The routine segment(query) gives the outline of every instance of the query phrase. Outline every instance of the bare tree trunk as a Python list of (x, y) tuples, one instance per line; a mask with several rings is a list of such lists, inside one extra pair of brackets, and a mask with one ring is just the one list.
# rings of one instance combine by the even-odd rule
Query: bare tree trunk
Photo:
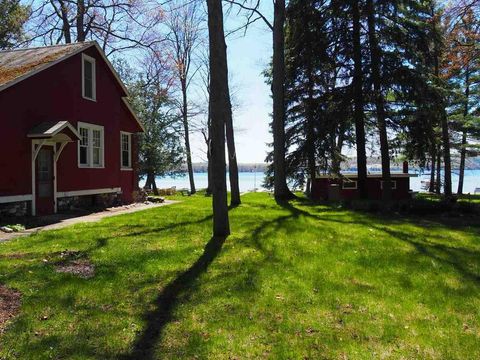
[(158, 189), (156, 183), (155, 174), (152, 172), (148, 172), (146, 182), (144, 188), (150, 190), (152, 190), (154, 194), (158, 196), (159, 194)]
[(437, 152), (437, 156), (436, 160), (437, 160), (436, 170), (436, 174), (435, 191), (437, 194), (441, 194), (441, 151), (440, 147), (438, 147)]
[(223, 19), (222, 0), (207, 0), (208, 16), (209, 41), (210, 59), (209, 63), (210, 71), (210, 100), (211, 122), (211, 149), (213, 192), (213, 232), (214, 236), (228, 236), (230, 232), (227, 198), (226, 173), (225, 152), (225, 122), (231, 112), (229, 91), (228, 84), (228, 70), (226, 48), (223, 23)]
[(286, 152), (285, 129), (285, 56), (284, 49), (285, 43), (284, 28), (286, 13), (285, 4), (285, 0), (275, 0), (274, 6), (273, 43), (272, 94), (273, 94), (273, 120), (272, 124), (273, 142), (274, 195), (277, 200), (287, 200), (295, 197), (288, 188), (286, 178), (286, 169), (285, 156)]
[(465, 173), (466, 157), (467, 135), (467, 134), (466, 130), (463, 130), (461, 147), (460, 154), (460, 158), (459, 179), (457, 195), (462, 195), (463, 193), (464, 179)]
[[(237, 162), (236, 151), (234, 137), (234, 131), (233, 124), (232, 113), (230, 112), (226, 120), (226, 140), (228, 149), (229, 165), (229, 176), (231, 192), (231, 206), (237, 206), (241, 204), (239, 185), (238, 165)], [(231, 110), (231, 103), (230, 108)]]
[(442, 115), (442, 139), (444, 154), (444, 193), (446, 197), (451, 197), (452, 193), (452, 172), (451, 163), (450, 146), (450, 142), (449, 129), (447, 115), (443, 108)]
[(381, 154), (382, 170), (383, 186), (382, 197), (384, 201), (391, 201), (392, 197), (392, 190), (390, 164), (390, 157), (387, 130), (385, 108), (385, 100), (382, 93), (381, 78), (381, 59), (380, 50), (377, 38), (375, 24), (375, 9), (373, 0), (367, 0), (368, 23), (371, 61), (371, 67), (374, 90), (374, 95), (377, 119), (377, 125), (379, 133)]
[(353, 35), (354, 67), (353, 85), (354, 89), (354, 101), (355, 107), (354, 114), (356, 134), (357, 167), (358, 169), (358, 189), (360, 198), (364, 199), (368, 198), (367, 181), (367, 168), (366, 145), (366, 139), (364, 119), (364, 112), (363, 91), (362, 87), (363, 81), (362, 58), (361, 47), (361, 26), (359, 5), (357, 0), (352, 0)]
[(85, 30), (84, 25), (85, 7), (84, 0), (77, 0), (77, 13), (76, 18), (77, 38), (77, 42), (84, 42), (85, 40)]
[(194, 174), (192, 161), (191, 154), (191, 150), (189, 134), (188, 109), (187, 87), (186, 83), (186, 79), (181, 79), (182, 101), (182, 115), (184, 130), (185, 148), (187, 160), (187, 166), (189, 178), (190, 186), (190, 191), (192, 195), (196, 193), (194, 178)]
[(435, 177), (436, 159), (436, 150), (435, 147), (432, 151), (431, 158), (431, 172), (430, 177), (429, 192), (432, 193), (435, 191)]
[[(70, 30), (71, 28), (68, 17), (68, 9), (64, 1), (65, 0), (59, 0), (60, 8), (60, 12), (62, 24), (62, 32), (65, 39), (65, 43), (69, 44), (69, 43), (73, 42), (71, 40), (71, 34)], [(53, 2), (52, 0), (52, 5), (54, 5)]]
[[(464, 181), (466, 158), (467, 133), (463, 123), (462, 140), (460, 152), (460, 159), (459, 180), (457, 194), (462, 196), (463, 192)], [(465, 124), (468, 114), (469, 110), (470, 83), (470, 75), (469, 68), (467, 65), (465, 80), (466, 84), (465, 93), (465, 100), (463, 118)]]

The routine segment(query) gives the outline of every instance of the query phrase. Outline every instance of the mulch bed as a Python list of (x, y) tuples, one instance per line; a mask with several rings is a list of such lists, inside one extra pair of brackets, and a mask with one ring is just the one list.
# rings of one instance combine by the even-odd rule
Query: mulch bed
[(13, 318), (18, 314), (20, 307), (21, 293), (15, 290), (0, 284), (0, 334), (4, 333), (8, 321)]

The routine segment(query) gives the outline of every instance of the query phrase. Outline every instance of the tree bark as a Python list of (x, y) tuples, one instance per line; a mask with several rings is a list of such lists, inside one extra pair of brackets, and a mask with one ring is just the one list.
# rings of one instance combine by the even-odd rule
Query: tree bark
[(64, 1), (60, 0), (59, 2), (60, 6), (60, 11), (62, 23), (62, 32), (64, 36), (65, 40), (65, 43), (68, 44), (72, 42), (71, 39), (71, 31), (70, 33), (71, 28), (70, 23), (68, 17), (68, 9)]
[(466, 118), (467, 118), (469, 110), (470, 83), (470, 74), (468, 66), (467, 66), (465, 78), (466, 87), (465, 90), (465, 100), (463, 116), (463, 121), (464, 121), (462, 133), (462, 139), (460, 153), (460, 159), (459, 180), (457, 194), (462, 196), (463, 192), (464, 181), (466, 158), (467, 134), (465, 127)]
[(77, 42), (84, 42), (85, 40), (85, 29), (84, 25), (85, 7), (84, 0), (77, 0), (77, 13), (76, 18), (77, 38)]
[(435, 147), (432, 151), (431, 158), (431, 172), (430, 177), (429, 192), (432, 193), (435, 191), (435, 178), (436, 160), (436, 150)]
[(150, 190), (152, 190), (154, 194), (158, 196), (159, 194), (158, 189), (156, 184), (155, 175), (153, 172), (148, 172), (147, 175), (146, 183), (144, 188)]
[(390, 163), (390, 156), (386, 121), (385, 106), (385, 100), (382, 92), (381, 65), (381, 59), (380, 50), (376, 33), (375, 22), (375, 9), (373, 0), (367, 0), (368, 26), (370, 48), (372, 77), (374, 89), (374, 95), (376, 110), (378, 133), (379, 131), (382, 170), (383, 186), (382, 197), (384, 201), (391, 201), (392, 197), (392, 189)]
[(213, 190), (213, 232), (214, 236), (228, 236), (230, 232), (227, 198), (225, 151), (225, 122), (231, 112), (229, 91), (228, 84), (228, 70), (225, 37), (224, 34), (222, 0), (207, 0), (208, 16), (209, 42), (210, 92), (211, 130), (211, 150)]
[(286, 171), (285, 156), (286, 152), (285, 133), (285, 55), (284, 50), (285, 44), (284, 29), (286, 13), (285, 4), (285, 0), (275, 0), (274, 6), (273, 43), (272, 92), (273, 98), (273, 119), (272, 123), (273, 141), (274, 190), (274, 195), (277, 200), (287, 200), (294, 197), (288, 188), (286, 178)]
[(186, 79), (181, 79), (182, 103), (182, 117), (184, 129), (185, 148), (187, 160), (187, 166), (189, 178), (190, 186), (190, 191), (192, 195), (196, 193), (192, 160), (191, 155), (191, 150), (189, 134), (188, 109), (188, 105), (187, 88)]
[[(227, 117), (226, 122), (226, 139), (228, 151), (229, 163), (229, 175), (231, 195), (231, 201), (230, 199), (231, 206), (237, 206), (241, 204), (239, 185), (238, 165), (237, 162), (236, 151), (234, 137), (234, 131), (233, 124), (232, 113), (230, 112)], [(229, 99), (230, 108), (231, 110), (231, 103)]]
[(367, 168), (366, 145), (366, 139), (364, 119), (363, 84), (362, 56), (361, 49), (361, 33), (360, 12), (359, 5), (357, 0), (352, 0), (353, 39), (354, 77), (353, 75), (354, 103), (355, 107), (354, 111), (354, 115), (356, 134), (356, 148), (357, 154), (358, 188), (360, 199), (368, 199), (367, 180)]
[[(452, 181), (451, 164), (450, 141), (448, 120), (446, 112), (446, 105), (444, 100), (442, 99), (439, 105), (439, 110), (440, 121), (442, 136), (443, 156), (444, 164), (444, 191), (445, 197), (451, 197), (452, 193)], [(435, 76), (439, 82), (441, 78), (440, 73), (440, 53), (441, 51), (437, 40), (435, 43), (435, 51), (434, 68)], [(439, 26), (438, 21), (438, 16), (435, 14), (432, 15), (434, 20), (433, 24), (435, 28)], [(438, 157), (440, 158), (440, 153)]]
[(436, 178), (435, 187), (435, 191), (439, 196), (441, 193), (441, 150), (439, 146), (437, 150), (437, 154), (436, 161), (437, 159), (436, 172)]

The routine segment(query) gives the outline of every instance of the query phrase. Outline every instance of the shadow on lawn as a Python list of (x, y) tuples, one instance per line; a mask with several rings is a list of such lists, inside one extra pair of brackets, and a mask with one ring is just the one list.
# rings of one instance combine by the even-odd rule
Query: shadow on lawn
[[(480, 287), (480, 274), (473, 272), (467, 265), (468, 262), (473, 263), (475, 268), (479, 267), (480, 252), (475, 250), (457, 246), (450, 246), (440, 243), (417, 239), (407, 232), (397, 230), (391, 227), (403, 222), (409, 222), (413, 225), (426, 228), (434, 226), (442, 226), (448, 229), (464, 231), (476, 235), (480, 235), (480, 221), (471, 221), (478, 218), (474, 216), (465, 218), (461, 217), (456, 218), (441, 216), (434, 217), (430, 216), (421, 217), (401, 216), (400, 220), (394, 217), (379, 215), (376, 219), (374, 214), (356, 214), (354, 221), (346, 221), (329, 217), (320, 216), (294, 206), (291, 202), (277, 202), (278, 205), (290, 211), (293, 217), (305, 216), (317, 221), (332, 222), (348, 225), (353, 224), (363, 225), (385, 233), (398, 240), (409, 244), (414, 247), (417, 253), (430, 258), (451, 267), (465, 279), (469, 280)], [(314, 207), (317, 205), (304, 199), (301, 202), (301, 206)], [(290, 218), (287, 215), (283, 220)]]
[(147, 323), (145, 328), (135, 342), (132, 353), (121, 358), (124, 359), (153, 359), (155, 351), (155, 346), (157, 342), (161, 337), (163, 329), (171, 320), (173, 311), (181, 295), (188, 293), (189, 289), (194, 281), (203, 273), (204, 273), (220, 252), (226, 239), (225, 237), (212, 237), (205, 247), (202, 255), (192, 266), (182, 273), (172, 282), (167, 285), (155, 300), (156, 308), (145, 315)]

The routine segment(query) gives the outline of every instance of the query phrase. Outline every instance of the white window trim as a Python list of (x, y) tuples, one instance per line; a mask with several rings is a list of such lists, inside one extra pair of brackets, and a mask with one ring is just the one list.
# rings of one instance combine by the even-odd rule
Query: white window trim
[[(397, 188), (397, 181), (395, 180), (391, 180), (391, 190), (396, 190)], [(383, 186), (384, 182), (382, 179), (381, 184), (381, 188), (383, 191)]]
[[(355, 180), (343, 180), (342, 183), (342, 190), (354, 190), (358, 189), (358, 182)], [(346, 187), (344, 186), (345, 182), (351, 183), (355, 183), (355, 186), (353, 187)]]
[[(88, 154), (87, 158), (88, 160), (88, 164), (80, 164), (80, 139), (77, 143), (77, 157), (78, 167), (80, 168), (97, 169), (101, 169), (105, 168), (105, 136), (104, 127), (99, 125), (82, 122), (78, 122), (77, 127), (78, 132), (80, 133), (80, 128), (86, 128), (88, 131), (88, 137), (89, 141), (87, 149), (88, 149)], [(99, 130), (101, 133), (101, 153), (100, 155), (101, 165), (97, 166), (92, 164), (93, 158), (93, 134), (92, 130)]]
[[(128, 171), (129, 171), (133, 170), (132, 161), (132, 133), (121, 131), (120, 134), (120, 166), (121, 170)], [(129, 139), (129, 166), (127, 167), (123, 166), (123, 142), (122, 144), (123, 139), (123, 135), (127, 135)]]
[[(96, 60), (93, 58), (83, 53), (82, 54), (82, 97), (85, 99), (96, 102)], [(85, 61), (91, 62), (92, 66), (92, 93), (93, 97), (91, 98), (85, 96)]]

